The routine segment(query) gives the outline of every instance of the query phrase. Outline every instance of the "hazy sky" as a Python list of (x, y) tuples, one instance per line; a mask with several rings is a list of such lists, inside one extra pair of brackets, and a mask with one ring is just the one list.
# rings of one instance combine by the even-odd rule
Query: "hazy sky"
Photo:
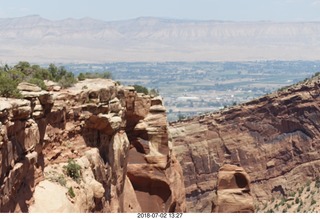
[(53, 20), (58, 20), (68, 18), (76, 18), (89, 17), (106, 21), (113, 20), (121, 20), (134, 18), (144, 16), (150, 16), (168, 18), (206, 20), (223, 20), (246, 21), (258, 21), (262, 20), (277, 21), (320, 21), (320, 0), (0, 0), (0, 17), (19, 17), (29, 15), (39, 15), (45, 18)]

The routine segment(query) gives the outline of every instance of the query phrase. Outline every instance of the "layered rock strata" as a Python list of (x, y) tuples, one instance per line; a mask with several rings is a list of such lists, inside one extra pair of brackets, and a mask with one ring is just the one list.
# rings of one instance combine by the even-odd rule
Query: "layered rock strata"
[(313, 180), (320, 175), (320, 83), (318, 77), (313, 79), (282, 91), (236, 106), (218, 112), (200, 116), (187, 120), (171, 123), (170, 130), (173, 140), (173, 149), (183, 168), (186, 189), (187, 205), (187, 210), (193, 212), (210, 212), (219, 170), (223, 164), (228, 163), (241, 166), (251, 177), (251, 191), (257, 201), (268, 200), (276, 193), (286, 196), (288, 192), (294, 190), (305, 183), (307, 179)]
[[(185, 193), (181, 166), (172, 153), (168, 135), (165, 110), (160, 97), (154, 98), (136, 92), (133, 87), (123, 87), (110, 80), (93, 79), (80, 82), (73, 87), (65, 90), (51, 89), (44, 91), (30, 84), (22, 84), (18, 87), (25, 98), (21, 100), (0, 98), (0, 145), (1, 149), (0, 188), (0, 212), (137, 212), (150, 211), (154, 212), (185, 211)], [(66, 168), (71, 158), (81, 170), (79, 179), (75, 180), (66, 173)], [(51, 205), (47, 203), (50, 196), (57, 200)]]
[(225, 164), (219, 169), (217, 182), (216, 195), (215, 199), (212, 206), (212, 212), (219, 213), (253, 213), (254, 211), (253, 198), (251, 194), (250, 187), (250, 179), (248, 175), (242, 167), (234, 166), (236, 165)]

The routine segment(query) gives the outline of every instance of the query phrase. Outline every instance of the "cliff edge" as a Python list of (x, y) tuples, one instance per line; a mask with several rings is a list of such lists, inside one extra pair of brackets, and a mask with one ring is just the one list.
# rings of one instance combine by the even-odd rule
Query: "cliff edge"
[(295, 191), (308, 181), (315, 181), (320, 175), (320, 85), (319, 77), (315, 77), (310, 80), (249, 102), (213, 113), (200, 116), (191, 119), (170, 123), (170, 131), (173, 141), (173, 150), (182, 165), (186, 188), (187, 206), (187, 211), (198, 212), (211, 212), (211, 201), (214, 197), (220, 167), (225, 164), (241, 165), (251, 178), (251, 190), (257, 204), (269, 200), (277, 194), (289, 200), (289, 194)]
[(77, 83), (74, 87), (63, 90), (59, 88), (51, 87), (50, 91), (45, 91), (34, 85), (26, 83), (21, 84), (17, 87), (23, 95), (23, 99), (0, 98), (0, 212), (185, 212), (185, 195), (183, 178), (181, 166), (172, 153), (171, 146), (168, 135), (168, 128), (166, 120), (166, 110), (163, 105), (161, 97), (152, 97), (136, 92), (133, 87), (126, 87), (116, 84), (113, 80), (101, 79), (89, 79)]

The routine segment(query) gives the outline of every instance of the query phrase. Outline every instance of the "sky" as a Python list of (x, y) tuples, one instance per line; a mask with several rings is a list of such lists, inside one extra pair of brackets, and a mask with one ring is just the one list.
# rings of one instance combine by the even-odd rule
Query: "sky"
[(278, 21), (282, 22), (293, 21), (320, 21), (320, 0), (0, 0), (0, 18), (19, 17), (30, 15), (39, 15), (44, 18), (52, 20), (60, 20), (68, 18), (77, 18), (90, 17), (96, 19), (107, 21), (124, 20), (148, 16), (166, 18), (196, 20), (217, 20), (240, 21)]

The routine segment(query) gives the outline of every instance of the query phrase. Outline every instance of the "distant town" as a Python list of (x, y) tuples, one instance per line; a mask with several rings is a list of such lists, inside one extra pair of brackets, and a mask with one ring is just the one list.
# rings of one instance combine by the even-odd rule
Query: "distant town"
[(164, 103), (167, 109), (168, 115), (168, 121), (172, 121), (209, 112), (214, 111), (233, 105), (245, 102), (274, 91), (282, 87), (296, 83), (320, 71), (320, 61), (256, 61), (254, 62), (163, 62), (159, 63), (143, 62), (120, 62), (100, 64), (63, 64), (66, 68), (76, 74), (87, 72), (111, 72), (112, 78), (124, 85), (141, 85), (151, 89), (156, 89), (164, 99)]

